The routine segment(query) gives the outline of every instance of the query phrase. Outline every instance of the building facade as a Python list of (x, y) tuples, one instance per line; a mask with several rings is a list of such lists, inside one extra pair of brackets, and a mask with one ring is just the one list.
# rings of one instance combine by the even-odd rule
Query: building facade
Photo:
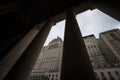
[(97, 80), (120, 80), (120, 68), (101, 68), (103, 69), (99, 68), (101, 69), (94, 69), (94, 70)]
[(92, 65), (94, 69), (104, 68), (108, 65), (105, 60), (98, 46), (98, 41), (95, 37), (94, 35), (90, 35), (83, 37), (87, 51)]
[(99, 44), (99, 48), (100, 46), (101, 52), (102, 52), (104, 57), (109, 65), (109, 67), (120, 67), (120, 30), (118, 29), (112, 29), (114, 30), (110, 30), (105, 32), (100, 33)]
[[(95, 36), (93, 35), (89, 35), (84, 37), (83, 37), (86, 47), (89, 57), (95, 73), (97, 80), (120, 80), (120, 67), (117, 68), (113, 66), (110, 67), (110, 65), (107, 61), (108, 57), (107, 59), (107, 55), (105, 58), (101, 50), (100, 49), (99, 45), (103, 45), (104, 46), (104, 47), (101, 48), (105, 49), (103, 48), (107, 46), (105, 46), (104, 45), (106, 43), (102, 44), (100, 41), (99, 43), (100, 40), (95, 38)], [(109, 53), (106, 52), (108, 55), (109, 57)], [(113, 55), (114, 57), (114, 54)], [(111, 60), (112, 62), (112, 59)]]
[[(36, 64), (35, 64), (31, 74), (30, 80), (32, 80), (36, 79), (40, 80), (42, 79), (38, 76), (40, 76), (45, 77), (46, 80), (48, 78), (50, 80), (60, 80), (61, 65), (62, 60), (62, 56), (63, 42), (61, 38), (57, 37), (58, 38), (54, 39), (50, 42), (49, 43), (48, 45), (43, 47), (41, 52), (36, 62)], [(39, 75), (37, 76), (35, 75)]]
[[(90, 35), (83, 37), (88, 54), (92, 65), (96, 76), (97, 80), (120, 80), (120, 67), (118, 66), (119, 64), (119, 57), (114, 54), (119, 54), (119, 50), (120, 48), (118, 43), (119, 43), (119, 38), (118, 33), (120, 32), (119, 30), (110, 30), (110, 31), (101, 33), (100, 35), (100, 39), (96, 39), (94, 35)], [(57, 37), (57, 38), (52, 40), (47, 46), (44, 46), (40, 54), (32, 71), (30, 75), (30, 79), (28, 80), (60, 80), (61, 68), (62, 60), (63, 42), (61, 38)], [(113, 34), (113, 31), (114, 31), (115, 34), (117, 34), (118, 38), (115, 38), (115, 42), (113, 39), (113, 43), (115, 43), (119, 48), (116, 52), (111, 50), (111, 47), (105, 45), (110, 45), (111, 41), (109, 42), (108, 43), (109, 38), (105, 36), (109, 36), (108, 33), (108, 32), (112, 33), (110, 32), (112, 31)], [(104, 50), (108, 49), (107, 50), (107, 51)], [(117, 40), (118, 42), (116, 42)], [(116, 65), (117, 63), (117, 67)]]

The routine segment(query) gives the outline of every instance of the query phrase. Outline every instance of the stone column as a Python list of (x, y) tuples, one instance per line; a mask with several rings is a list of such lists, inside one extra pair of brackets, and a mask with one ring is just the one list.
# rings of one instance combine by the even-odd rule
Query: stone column
[(48, 20), (41, 30), (39, 31), (35, 37), (31, 42), (29, 45), (20, 57), (12, 68), (4, 79), (5, 80), (26, 80), (28, 77), (30, 73), (33, 68), (34, 64), (35, 63), (38, 56), (41, 50), (48, 35), (50, 31), (52, 25), (51, 20)]
[(64, 43), (63, 52), (62, 68), (61, 75), (61, 80), (95, 80), (94, 72), (91, 64), (90, 61), (85, 45), (80, 31), (79, 27), (74, 14), (73, 15), (72, 9), (68, 9), (66, 12), (66, 18), (65, 33)]
[(42, 23), (36, 26), (27, 33), (17, 44), (17, 45), (14, 46), (11, 50), (11, 52), (10, 50), (8, 54), (7, 52), (7, 55), (1, 60), (0, 61), (0, 80), (4, 80), (3, 79), (7, 74), (16, 62), (20, 57), (31, 42), (38, 33), (39, 31), (43, 26), (45, 22)]

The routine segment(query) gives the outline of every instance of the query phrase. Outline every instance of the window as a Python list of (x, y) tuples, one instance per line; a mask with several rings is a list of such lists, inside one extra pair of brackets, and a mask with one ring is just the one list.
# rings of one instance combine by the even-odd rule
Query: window
[(97, 73), (95, 71), (95, 74), (96, 80), (99, 80)]
[(93, 48), (92, 44), (91, 47), (92, 48)]
[(114, 79), (111, 73), (108, 71), (108, 74), (111, 80), (115, 80)]
[(101, 72), (102, 78), (103, 80), (107, 80), (103, 72)]
[(120, 76), (120, 74), (116, 71), (115, 70), (116, 75)]
[(56, 74), (56, 77), (58, 77), (58, 74)]
[(51, 76), (54, 77), (54, 74)]
[(96, 47), (96, 45), (93, 46)]
[(90, 49), (89, 45), (88, 48), (89, 49)]
[(55, 80), (53, 78), (50, 80)]

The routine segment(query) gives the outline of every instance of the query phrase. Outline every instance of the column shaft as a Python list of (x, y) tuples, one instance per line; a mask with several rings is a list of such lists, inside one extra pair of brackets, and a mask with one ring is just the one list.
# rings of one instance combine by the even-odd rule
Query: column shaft
[(16, 63), (5, 78), (4, 80), (26, 80), (30, 73), (39, 54), (41, 50), (48, 35), (50, 31), (52, 24), (51, 25), (51, 20), (48, 20), (46, 23), (36, 36), (27, 48), (23, 54)]
[(16, 62), (20, 57), (31, 42), (37, 34), (42, 27), (43, 27), (44, 23), (45, 22), (42, 23), (38, 26), (36, 26), (32, 29), (18, 42), (9, 52), (10, 53), (6, 53), (8, 54), (1, 60), (0, 61), (0, 80), (4, 80), (3, 79), (7, 74)]
[(82, 36), (80, 31), (79, 28), (78, 24), (73, 13), (71, 9), (70, 9), (66, 11), (66, 18), (65, 33), (64, 43), (63, 52), (62, 70), (61, 73), (61, 80), (95, 80), (95, 78), (91, 63), (90, 62), (89, 57), (87, 53), (87, 52)]

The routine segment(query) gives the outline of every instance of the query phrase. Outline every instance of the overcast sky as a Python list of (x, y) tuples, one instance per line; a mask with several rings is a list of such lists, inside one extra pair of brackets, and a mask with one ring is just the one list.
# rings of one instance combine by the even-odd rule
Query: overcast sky
[[(97, 38), (99, 37), (99, 33), (105, 31), (112, 29), (114, 29), (119, 28), (120, 30), (120, 22), (116, 20), (102, 12), (97, 9), (95, 9), (91, 11), (89, 10), (85, 11), (77, 15), (76, 18), (78, 22), (80, 28), (83, 36), (88, 36), (86, 35), (94, 34)], [(51, 30), (49, 35), (48, 36), (47, 41), (46, 39), (45, 45), (47, 45), (50, 41), (58, 36), (62, 38), (63, 40), (64, 36), (65, 20), (64, 20), (60, 22), (59, 22), (55, 25), (53, 26)]]

